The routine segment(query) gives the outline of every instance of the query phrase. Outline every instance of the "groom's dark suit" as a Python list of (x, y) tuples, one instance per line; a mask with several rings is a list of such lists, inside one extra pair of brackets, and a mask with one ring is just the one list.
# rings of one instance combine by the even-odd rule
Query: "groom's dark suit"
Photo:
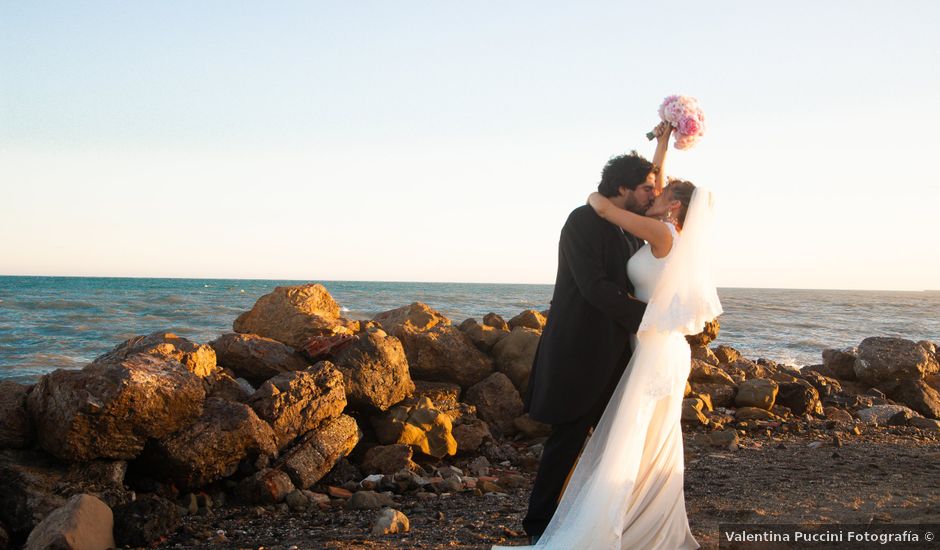
[(545, 443), (527, 514), (523, 524), (529, 535), (541, 535), (551, 518), (564, 482), (578, 455), (589, 431), (598, 421), (632, 354), (628, 336), (637, 331), (646, 306), (630, 296), (634, 291), (626, 272), (627, 260), (641, 247), (642, 241), (599, 217), (590, 206), (585, 205), (574, 210), (569, 216), (561, 232), (557, 275), (547, 324), (541, 337), (528, 384), (526, 403), (529, 414), (533, 419), (552, 424), (552, 434)]

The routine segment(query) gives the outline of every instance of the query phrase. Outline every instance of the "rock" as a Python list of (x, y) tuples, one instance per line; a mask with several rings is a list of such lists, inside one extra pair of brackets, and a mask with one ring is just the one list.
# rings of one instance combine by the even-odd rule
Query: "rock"
[(702, 443), (709, 446), (724, 448), (731, 450), (736, 450), (739, 446), (739, 437), (737, 431), (733, 429), (723, 429), (707, 434), (702, 434)]
[(765, 409), (756, 407), (745, 406), (737, 409), (735, 413), (735, 418), (738, 420), (753, 420), (776, 421), (782, 421), (782, 418)]
[(823, 410), (819, 399), (819, 395), (816, 389), (808, 382), (802, 380), (795, 382), (786, 382), (778, 384), (778, 391), (775, 402), (780, 405), (789, 408), (793, 414), (799, 415), (812, 414), (822, 414)]
[(207, 385), (206, 392), (206, 398), (217, 398), (238, 403), (245, 403), (255, 390), (246, 380), (233, 378), (229, 373), (223, 370), (219, 370), (211, 376), (206, 378)]
[(940, 374), (929, 374), (925, 376), (924, 380), (929, 386), (938, 391), (940, 391)]
[(276, 340), (252, 334), (226, 333), (208, 344), (216, 351), (218, 364), (234, 372), (236, 377), (244, 378), (256, 387), (270, 378), (282, 373), (304, 370), (311, 364), (306, 358), (289, 346)]
[(717, 317), (716, 319), (706, 322), (704, 329), (701, 333), (695, 335), (685, 336), (691, 347), (700, 346), (707, 346), (717, 338), (720, 328), (720, 323)]
[(706, 425), (710, 422), (702, 412), (704, 407), (704, 403), (701, 399), (695, 398), (690, 398), (686, 399), (683, 399), (681, 417), (681, 422), (696, 425)]
[(306, 510), (310, 505), (310, 501), (304, 491), (298, 490), (294, 490), (285, 497), (285, 502), (288, 506), (290, 510), (296, 512)]
[(12, 381), (0, 381), (0, 448), (27, 448), (33, 440), (32, 431), (26, 405), (26, 399), (29, 387)]
[(459, 452), (471, 452), (475, 451), (487, 440), (493, 438), (487, 424), (483, 421), (475, 417), (467, 419), (462, 419), (460, 423), (452, 427), (452, 434), (457, 444), (457, 448)]
[(922, 347), (911, 341), (898, 338), (876, 337), (870, 337), (862, 341), (854, 367), (855, 374), (858, 380), (868, 385), (873, 386), (893, 380), (908, 379), (914, 380), (921, 379), (928, 373), (937, 372), (936, 358), (932, 356)]
[(534, 439), (542, 437), (546, 437), (550, 434), (552, 429), (551, 425), (536, 421), (530, 418), (527, 413), (514, 419), (514, 426), (526, 439)]
[(724, 345), (720, 345), (713, 349), (714, 354), (720, 363), (730, 364), (739, 359), (741, 355), (739, 351), (732, 347)]
[(691, 346), (691, 358), (710, 365), (717, 366), (719, 363), (717, 356), (708, 348), (704, 346)]
[(361, 466), (364, 472), (371, 474), (377, 473), (382, 474), (391, 475), (403, 469), (412, 470), (417, 469), (417, 465), (412, 461), (413, 451), (410, 445), (402, 444), (395, 444), (393, 445), (382, 445), (373, 447), (366, 452), (362, 461)]
[(848, 424), (854, 423), (854, 419), (849, 412), (837, 407), (829, 406), (824, 408), (824, 413), (827, 419), (836, 422)]
[(465, 396), (465, 401), (477, 407), (479, 417), (491, 425), (497, 426), (501, 431), (505, 432), (514, 428), (514, 419), (522, 415), (524, 406), (519, 393), (510, 379), (501, 372), (496, 372), (477, 384), (468, 389)]
[(524, 327), (534, 330), (539, 333), (543, 330), (546, 324), (546, 319), (537, 311), (529, 309), (531, 310), (526, 310), (514, 317), (507, 323), (512, 331), (513, 330), (518, 327)]
[(460, 325), (459, 329), (466, 334), (473, 344), (482, 352), (487, 353), (503, 338), (509, 334), (509, 331), (502, 330), (486, 325), (480, 325), (473, 319), (467, 319)]
[(113, 532), (113, 515), (111, 509), (98, 498), (87, 494), (79, 494), (70, 498), (65, 505), (53, 511), (29, 534), (24, 550), (66, 549), (83, 550), (107, 550), (115, 547)]
[(379, 322), (388, 333), (400, 339), (406, 355), (412, 377), (426, 380), (458, 383), (464, 389), (478, 382), (494, 371), (491, 360), (478, 350), (466, 335), (451, 325), (449, 320), (424, 304), (417, 302), (407, 306), (376, 315), (375, 321)]
[(146, 547), (174, 532), (180, 524), (182, 519), (178, 506), (172, 502), (152, 494), (142, 494), (134, 501), (129, 502), (113, 509), (115, 543), (119, 546)]
[(426, 398), (409, 400), (392, 408), (383, 415), (373, 416), (371, 420), (379, 442), (385, 445), (398, 444), (407, 444), (427, 455), (439, 458), (457, 453), (457, 444), (452, 434), (453, 425), (450, 417), (439, 410)]
[(372, 491), (359, 491), (353, 494), (345, 504), (345, 508), (353, 510), (376, 510), (383, 507), (395, 505), (395, 501), (390, 497), (386, 495)]
[(909, 425), (916, 428), (928, 431), (940, 432), (940, 420), (931, 419), (920, 417), (914, 417), (909, 420)]
[(690, 385), (690, 390), (689, 396), (693, 393), (708, 396), (713, 407), (722, 407), (726, 408), (735, 406), (735, 398), (738, 390), (736, 386), (723, 383), (701, 383), (697, 382)]
[(85, 461), (100, 457), (119, 459), (132, 459), (140, 453), (147, 439), (166, 437), (201, 416), (205, 393), (201, 379), (177, 361), (137, 353), (115, 363), (97, 361), (80, 370), (58, 370), (43, 376), (27, 398), (27, 405), (41, 448), (63, 460)]
[(763, 379), (749, 379), (740, 384), (735, 398), (735, 402), (738, 407), (756, 407), (768, 410), (773, 407), (778, 391), (778, 387), (777, 383), (771, 380)]
[[(754, 362), (744, 358), (740, 358), (731, 364), (722, 369), (734, 378), (736, 376), (732, 373), (738, 372), (743, 373), (746, 379), (756, 379), (767, 378), (769, 374), (766, 368)], [(739, 385), (742, 381), (738, 381)]]
[(507, 322), (500, 316), (494, 313), (487, 313), (483, 318), (483, 325), (491, 327), (501, 331), (509, 332), (511, 328)]
[(928, 418), (940, 419), (940, 394), (923, 380), (905, 380), (884, 383), (879, 388), (887, 397), (896, 402), (907, 406)]
[(296, 350), (302, 349), (312, 337), (336, 334), (351, 334), (353, 331), (346, 327), (346, 321), (339, 319), (339, 306), (326, 289), (320, 283), (295, 286), (276, 287), (274, 291), (258, 299), (251, 310), (242, 314), (235, 320), (233, 326), (234, 332), (255, 334), (281, 342)]
[(140, 460), (140, 464), (145, 464), (148, 471), (159, 473), (163, 478), (172, 479), (181, 490), (191, 490), (234, 474), (243, 458), (252, 462), (260, 455), (273, 456), (277, 453), (275, 434), (271, 427), (257, 416), (251, 408), (244, 404), (227, 401), (217, 398), (206, 399), (203, 415), (193, 423), (172, 435), (148, 445)]
[(734, 387), (737, 385), (730, 375), (718, 368), (702, 360), (693, 358), (691, 362), (691, 368), (689, 377), (689, 381), (696, 383), (721, 384)]
[(801, 372), (802, 378), (812, 385), (817, 391), (821, 399), (826, 399), (842, 391), (842, 385), (838, 380), (823, 375), (818, 372), (813, 371)]
[(276, 504), (283, 501), (295, 488), (290, 478), (285, 472), (274, 469), (264, 469), (249, 477), (242, 480), (236, 488), (236, 495), (244, 502), (248, 504)]
[(458, 409), (460, 408), (459, 399), (461, 393), (461, 389), (459, 385), (451, 383), (415, 380), (415, 389), (413, 395), (415, 399), (426, 397), (439, 409), (446, 412), (455, 420), (460, 416)]
[(410, 528), (408, 517), (400, 511), (390, 508), (383, 508), (380, 512), (372, 528), (372, 535), (376, 536), (408, 532)]
[(853, 381), (857, 379), (856, 378), (854, 367), (858, 354), (858, 349), (854, 347), (839, 349), (827, 349), (822, 352), (824, 370), (820, 373), (837, 379)]
[(884, 425), (891, 426), (905, 426), (909, 425), (910, 420), (916, 417), (914, 412), (909, 409), (903, 410), (895, 414), (890, 418), (888, 420)]
[(301, 489), (307, 489), (326, 475), (341, 458), (347, 456), (358, 443), (361, 437), (356, 421), (348, 415), (342, 415), (337, 418), (326, 421), (318, 428), (306, 434), (275, 463), (274, 468), (288, 474), (294, 485)]
[(326, 420), (340, 415), (347, 403), (344, 388), (344, 375), (327, 361), (321, 361), (308, 370), (283, 373), (268, 380), (250, 397), (248, 403), (260, 417), (271, 425), (275, 434), (278, 449), (282, 449), (297, 437), (315, 428)]
[(891, 418), (898, 413), (908, 412), (913, 416), (917, 416), (910, 408), (899, 405), (876, 405), (856, 412), (857, 416), (861, 421), (871, 425), (880, 426), (886, 425)]
[(536, 330), (522, 326), (516, 326), (509, 335), (503, 338), (493, 347), (492, 354), (495, 360), (496, 369), (506, 375), (521, 394), (525, 393), (534, 358), (539, 344), (540, 333)]
[(51, 512), (66, 503), (64, 498), (56, 493), (56, 489), (67, 473), (61, 464), (55, 462), (47, 455), (36, 451), (14, 450), (0, 451), (0, 520), (5, 523), (14, 541), (21, 544), (36, 525)]
[(383, 411), (411, 395), (415, 388), (409, 372), (409, 365), (400, 341), (396, 338), (387, 334), (381, 329), (373, 328), (358, 335), (356, 341), (346, 347), (335, 356), (335, 365), (343, 374), (347, 400), (351, 406), (366, 410), (376, 410)]
[(342, 486), (348, 483), (362, 479), (363, 474), (357, 466), (349, 461), (346, 457), (339, 459), (330, 471), (318, 482), (322, 485)]
[(126, 341), (116, 347), (109, 352), (95, 359), (92, 364), (98, 363), (109, 364), (119, 363), (136, 354), (144, 354), (163, 359), (173, 360), (179, 362), (191, 372), (201, 378), (207, 377), (217, 370), (217, 358), (214, 350), (208, 345), (195, 343), (169, 332), (157, 332), (147, 335), (137, 336)]

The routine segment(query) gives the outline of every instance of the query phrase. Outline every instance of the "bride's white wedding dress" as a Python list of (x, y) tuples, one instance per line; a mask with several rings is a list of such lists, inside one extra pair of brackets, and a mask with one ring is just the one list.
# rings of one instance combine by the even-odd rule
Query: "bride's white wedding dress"
[(704, 323), (722, 312), (707, 268), (706, 229), (710, 227), (711, 195), (698, 189), (690, 205), (686, 226), (681, 236), (671, 224), (674, 241), (670, 254), (658, 260), (646, 244), (628, 262), (628, 273), (638, 298), (649, 304), (636, 339), (634, 354), (574, 470), (554, 516), (535, 548), (568, 549), (694, 549), (699, 547), (689, 528), (684, 499), (684, 459), (680, 418), (684, 390), (690, 367), (690, 349), (684, 335), (700, 332)]

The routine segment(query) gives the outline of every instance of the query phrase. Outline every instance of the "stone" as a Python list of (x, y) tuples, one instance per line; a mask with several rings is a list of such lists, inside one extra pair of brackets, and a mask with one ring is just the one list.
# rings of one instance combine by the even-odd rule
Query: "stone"
[(400, 444), (407, 444), (427, 455), (439, 458), (457, 453), (457, 443), (452, 434), (453, 425), (449, 416), (438, 409), (426, 398), (409, 400), (390, 409), (384, 414), (371, 417), (371, 421), (379, 442), (385, 445)]
[(29, 387), (12, 381), (0, 381), (0, 449), (7, 448), (25, 448), (30, 446), (33, 438), (31, 425), (26, 405), (26, 400)]
[(516, 429), (520, 433), (527, 439), (535, 439), (548, 436), (552, 430), (551, 425), (536, 421), (530, 418), (527, 413), (514, 419), (514, 425)]
[(887, 425), (888, 421), (895, 415), (899, 413), (908, 413), (912, 416), (916, 416), (916, 413), (907, 407), (899, 405), (876, 405), (865, 409), (857, 411), (856, 416), (863, 422), (871, 425), (878, 426)]
[[(745, 379), (754, 379), (767, 378), (769, 374), (766, 368), (754, 362), (744, 358), (739, 358), (731, 364), (726, 366), (722, 369), (734, 378), (736, 373), (741, 372), (745, 377)], [(739, 385), (742, 382), (738, 381)]]
[(100, 457), (119, 459), (133, 459), (140, 453), (148, 439), (164, 437), (189, 424), (201, 415), (205, 392), (201, 379), (177, 361), (144, 354), (137, 354), (109, 364), (99, 360), (79, 370), (57, 370), (42, 377), (27, 398), (27, 405), (41, 447), (54, 456), (69, 461), (85, 461)]
[(884, 383), (879, 388), (891, 400), (909, 407), (927, 418), (940, 419), (940, 392), (931, 387), (923, 380), (905, 380)]
[(407, 516), (401, 512), (392, 508), (384, 508), (379, 513), (373, 525), (371, 532), (373, 536), (377, 536), (402, 533), (408, 532), (410, 528), (409, 520)]
[(410, 445), (402, 444), (395, 444), (391, 445), (381, 445), (373, 447), (366, 452), (362, 461), (361, 467), (364, 472), (372, 474), (376, 473), (390, 475), (402, 470), (417, 470), (417, 465), (412, 461), (413, 454), (413, 450)]
[(410, 375), (408, 362), (401, 341), (376, 327), (358, 335), (355, 341), (346, 347), (334, 357), (334, 363), (343, 374), (346, 397), (351, 407), (369, 411), (383, 411), (407, 398), (413, 393), (415, 386)]
[(691, 359), (715, 366), (719, 365), (719, 360), (715, 354), (708, 348), (704, 346), (691, 346)]
[(156, 332), (151, 334), (134, 337), (124, 342), (105, 354), (95, 359), (92, 364), (97, 363), (112, 364), (121, 362), (133, 355), (140, 354), (150, 355), (158, 358), (173, 360), (179, 362), (195, 375), (204, 378), (209, 376), (217, 370), (217, 358), (214, 350), (208, 345), (195, 343), (169, 332)]
[(856, 377), (854, 368), (858, 353), (858, 348), (852, 347), (840, 349), (827, 349), (822, 352), (823, 364), (825, 370), (820, 373), (841, 380), (855, 381)]
[(147, 547), (176, 531), (182, 520), (182, 516), (177, 505), (170, 501), (153, 494), (142, 494), (135, 500), (113, 508), (115, 542), (118, 546), (141, 547)]
[(205, 379), (207, 383), (206, 392), (206, 398), (217, 398), (232, 402), (245, 403), (255, 390), (248, 382), (243, 379), (234, 379), (228, 371), (220, 370)]
[(487, 314), (483, 318), (483, 325), (491, 327), (501, 331), (509, 332), (511, 328), (507, 322), (500, 316), (492, 312)]
[(725, 383), (703, 383), (695, 382), (690, 385), (690, 393), (684, 397), (694, 394), (707, 395), (713, 407), (721, 407), (728, 408), (735, 406), (735, 399), (737, 392), (737, 387), (733, 385), (729, 385)]
[(523, 326), (515, 326), (511, 333), (500, 340), (492, 349), (492, 355), (495, 360), (496, 369), (506, 375), (521, 394), (525, 393), (528, 383), (530, 373), (535, 355), (539, 344), (540, 334), (537, 330)]
[(250, 311), (241, 314), (233, 323), (233, 332), (254, 334), (281, 342), (296, 350), (303, 349), (310, 339), (317, 336), (327, 336), (335, 334), (352, 334), (345, 321), (339, 318), (339, 306), (322, 284), (307, 284), (305, 285), (276, 287), (274, 291), (259, 298)]
[(319, 427), (307, 433), (274, 464), (274, 469), (280, 470), (286, 473), (297, 488), (306, 489), (321, 480), (334, 466), (342, 458), (348, 455), (359, 442), (361, 434), (355, 419), (347, 415), (342, 415), (337, 418), (326, 421)]
[(509, 332), (486, 325), (480, 325), (473, 319), (467, 319), (458, 327), (462, 332), (467, 335), (473, 344), (481, 351), (488, 354), (496, 344), (503, 338), (509, 334)]
[(296, 512), (306, 510), (310, 505), (310, 501), (303, 490), (294, 490), (285, 497), (285, 502), (288, 506), (290, 510)]
[(46, 454), (31, 450), (0, 450), (0, 521), (5, 523), (13, 540), (21, 544), (36, 525), (51, 512), (65, 503), (65, 498), (57, 494), (56, 490), (66, 475), (64, 467)]
[(931, 419), (920, 417), (914, 417), (909, 420), (910, 426), (923, 430), (936, 432), (940, 432), (940, 420)]
[(775, 402), (780, 405), (789, 408), (793, 414), (799, 415), (812, 414), (822, 414), (823, 410), (819, 398), (819, 394), (813, 385), (803, 380), (795, 382), (784, 382), (778, 384), (778, 391)]
[(772, 380), (764, 379), (749, 379), (738, 385), (738, 391), (735, 398), (735, 402), (738, 407), (756, 407), (768, 410), (773, 407), (778, 391), (778, 384)]
[(329, 362), (321, 361), (308, 370), (283, 373), (268, 380), (249, 398), (248, 403), (260, 417), (271, 425), (274, 431), (278, 449), (282, 449), (297, 437), (315, 428), (328, 419), (339, 416), (347, 404), (344, 388), (344, 375)]
[(87, 494), (79, 494), (71, 497), (66, 504), (50, 513), (46, 518), (33, 529), (26, 542), (24, 550), (66, 549), (81, 550), (107, 550), (116, 547), (113, 535), (113, 517), (112, 510), (98, 498)]
[(702, 360), (693, 358), (691, 361), (691, 367), (689, 377), (689, 381), (695, 383), (721, 384), (733, 387), (737, 385), (733, 378), (723, 370), (709, 363)]
[(460, 405), (459, 400), (461, 393), (461, 386), (452, 383), (414, 380), (415, 388), (413, 395), (415, 399), (426, 397), (438, 408), (446, 412), (455, 420), (460, 416)]
[(860, 382), (873, 386), (889, 381), (906, 379), (913, 380), (921, 379), (928, 373), (935, 373), (938, 369), (935, 357), (931, 355), (921, 346), (912, 341), (898, 338), (878, 337), (869, 337), (862, 341), (858, 348), (858, 355), (854, 367), (855, 375)]
[(703, 426), (708, 424), (709, 422), (708, 418), (701, 412), (704, 407), (704, 402), (697, 398), (689, 398), (687, 399), (683, 399), (681, 417), (681, 422), (693, 425), (699, 425)]
[(476, 406), (479, 417), (490, 425), (494, 425), (504, 432), (511, 431), (514, 427), (514, 419), (522, 415), (524, 406), (520, 395), (512, 381), (503, 372), (496, 372), (467, 390), (465, 397), (466, 402)]
[(717, 317), (713, 320), (706, 322), (702, 332), (695, 335), (686, 336), (687, 341), (689, 342), (690, 346), (707, 346), (717, 338), (720, 328), (720, 323)]
[(719, 430), (706, 435), (705, 442), (709, 446), (725, 448), (730, 450), (734, 450), (738, 448), (740, 442), (737, 430), (731, 429), (725, 429)]
[(164, 479), (171, 479), (182, 490), (192, 490), (234, 474), (243, 459), (253, 463), (258, 456), (274, 456), (277, 452), (274, 432), (268, 424), (259, 418), (249, 406), (216, 398), (206, 399), (203, 414), (194, 423), (171, 435), (148, 445), (139, 461), (151, 472), (157, 473)]
[(525, 310), (511, 319), (508, 323), (510, 330), (513, 330), (518, 327), (523, 327), (531, 329), (539, 333), (543, 330), (546, 324), (547, 320), (539, 311), (531, 310)]
[(392, 498), (386, 495), (367, 490), (353, 493), (351, 497), (346, 502), (344, 507), (353, 510), (375, 510), (396, 504)]
[(243, 479), (237, 486), (235, 491), (237, 496), (246, 504), (276, 504), (282, 502), (295, 488), (289, 476), (285, 472), (274, 469), (264, 469), (247, 478)]
[(854, 419), (848, 411), (834, 406), (824, 407), (824, 414), (827, 419), (835, 422), (849, 424), (854, 423)]
[(745, 406), (738, 408), (735, 412), (735, 418), (738, 420), (751, 420), (774, 421), (782, 421), (782, 418), (765, 409), (756, 407)]
[(492, 435), (487, 424), (483, 421), (475, 417), (467, 419), (463, 419), (456, 425), (452, 429), (452, 434), (457, 444), (457, 448), (459, 452), (472, 452), (477, 450), (487, 439), (492, 439)]
[(236, 377), (244, 378), (255, 386), (259, 386), (270, 378), (282, 373), (305, 370), (311, 364), (306, 358), (289, 346), (276, 340), (253, 334), (226, 333), (209, 343), (216, 353), (218, 364), (234, 372)]
[(408, 306), (381, 313), (374, 318), (388, 333), (400, 339), (409, 364), (411, 376), (418, 379), (457, 383), (464, 389), (478, 382), (493, 372), (493, 362), (474, 345), (467, 335), (451, 325), (448, 319), (424, 304), (416, 302)]
[(732, 363), (741, 357), (740, 352), (731, 346), (723, 345), (719, 345), (712, 350), (719, 362), (719, 363), (730, 364)]
[(803, 371), (801, 374), (802, 378), (812, 385), (818, 392), (820, 399), (826, 399), (842, 391), (842, 386), (840, 382), (834, 378), (828, 377), (817, 372), (813, 371)]

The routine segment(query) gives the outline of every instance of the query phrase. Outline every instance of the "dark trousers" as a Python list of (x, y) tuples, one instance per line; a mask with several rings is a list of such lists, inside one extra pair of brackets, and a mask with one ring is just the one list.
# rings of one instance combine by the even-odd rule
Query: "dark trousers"
[[(530, 497), (528, 511), (522, 523), (525, 531), (529, 536), (541, 536), (553, 516), (566, 480), (573, 468), (590, 431), (600, 419), (622, 374), (619, 370), (613, 380), (609, 381), (605, 392), (588, 413), (569, 422), (554, 424), (550, 435), (544, 444), (539, 466)], [(631, 351), (629, 347), (625, 352), (623, 366), (629, 359)]]

